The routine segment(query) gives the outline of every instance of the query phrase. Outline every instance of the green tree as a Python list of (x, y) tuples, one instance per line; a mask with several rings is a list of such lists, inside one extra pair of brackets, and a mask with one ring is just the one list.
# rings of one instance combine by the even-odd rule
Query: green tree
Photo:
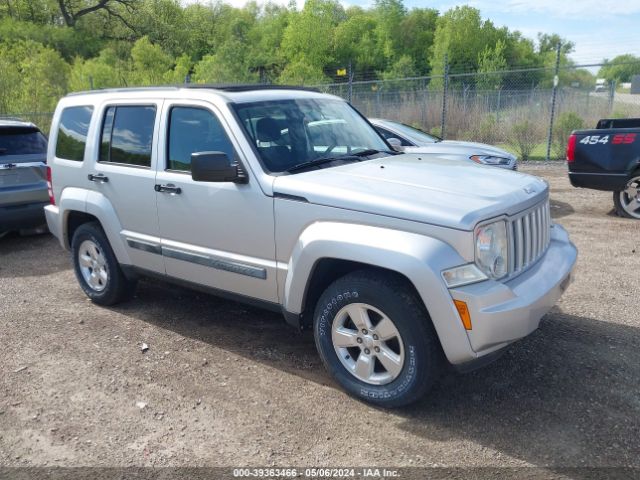
[(280, 76), (278, 80), (280, 84), (299, 85), (314, 85), (326, 83), (330, 80), (323, 73), (322, 68), (306, 63), (304, 59), (301, 59), (287, 64)]
[(291, 20), (284, 32), (281, 48), (282, 55), (286, 63), (290, 63), (289, 73), (295, 71), (299, 72), (322, 71), (323, 67), (333, 61), (332, 53), (333, 47), (332, 39), (334, 30), (338, 23), (345, 19), (345, 12), (341, 5), (335, 0), (307, 0), (301, 12), (291, 13)]
[(616, 83), (627, 82), (631, 81), (632, 76), (636, 75), (640, 75), (640, 58), (631, 54), (627, 54), (618, 56), (611, 60), (605, 60), (605, 65), (601, 67), (598, 73), (598, 77), (607, 79), (609, 81), (615, 81)]
[(412, 58), (414, 66), (418, 75), (425, 75), (429, 73), (430, 69), (430, 61), (433, 46), (438, 15), (438, 11), (434, 9), (429, 9), (415, 8), (408, 12), (401, 21), (399, 31), (398, 43), (399, 53), (408, 55)]
[(136, 41), (131, 51), (131, 70), (128, 75), (127, 82), (130, 86), (145, 85), (156, 85), (163, 84), (168, 71), (172, 68), (174, 62), (171, 56), (164, 52), (160, 46), (152, 44), (148, 37), (143, 37)]
[(59, 98), (67, 92), (69, 67), (59, 53), (50, 48), (31, 41), (21, 41), (0, 44), (0, 84), (2, 88), (0, 95), (0, 106), (6, 113), (47, 112), (53, 110)]
[(477, 90), (492, 90), (502, 88), (503, 75), (503, 71), (507, 69), (507, 62), (505, 58), (505, 42), (499, 40), (494, 47), (486, 46), (483, 51), (479, 54), (478, 65), (478, 71), (479, 75), (476, 84)]
[(245, 54), (244, 56), (245, 45), (237, 40), (225, 43), (214, 55), (207, 55), (199, 62), (195, 65), (194, 72), (194, 81), (198, 83), (211, 83), (215, 84), (232, 83), (253, 83), (258, 81), (258, 74), (250, 69)]
[(490, 21), (483, 21), (477, 8), (466, 6), (453, 8), (437, 19), (431, 63), (432, 73), (439, 76), (443, 73), (445, 53), (447, 54), (451, 73), (476, 71), (479, 63), (479, 55), (487, 46), (495, 43), (497, 30)]
[(402, 23), (406, 15), (406, 9), (401, 0), (375, 0), (373, 12), (377, 19), (377, 25), (376, 30), (379, 44), (381, 45), (384, 57), (387, 62), (393, 62), (395, 58), (399, 56), (400, 51), (401, 31)]

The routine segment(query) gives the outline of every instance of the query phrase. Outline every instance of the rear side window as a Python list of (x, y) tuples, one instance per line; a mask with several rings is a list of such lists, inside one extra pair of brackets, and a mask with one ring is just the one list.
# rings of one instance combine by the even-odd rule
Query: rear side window
[(191, 154), (197, 152), (219, 151), (227, 154), (228, 158), (233, 161), (235, 157), (234, 149), (222, 125), (216, 116), (206, 109), (191, 107), (173, 107), (170, 114), (167, 170), (190, 171)]
[(13, 155), (46, 154), (47, 148), (47, 141), (43, 134), (36, 128), (32, 127), (4, 127), (0, 129), (0, 155)]
[(154, 129), (156, 110), (155, 106), (114, 106), (106, 109), (102, 131), (99, 161), (136, 166), (150, 167), (151, 163), (153, 133)]
[(68, 107), (63, 110), (59, 124), (56, 146), (56, 157), (69, 160), (79, 161), (83, 161), (89, 126), (94, 107), (86, 106), (79, 107)]

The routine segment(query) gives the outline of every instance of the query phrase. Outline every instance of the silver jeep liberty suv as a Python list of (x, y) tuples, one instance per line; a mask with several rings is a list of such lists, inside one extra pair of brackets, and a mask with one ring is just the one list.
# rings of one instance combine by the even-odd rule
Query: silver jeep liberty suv
[(464, 371), (496, 358), (504, 347), (532, 332), (569, 284), (577, 253), (564, 229), (550, 220), (548, 184), (528, 175), (426, 155), (397, 153), (354, 108), (340, 98), (302, 89), (256, 86), (215, 87), (197, 86), (94, 91), (69, 95), (60, 101), (53, 120), (48, 155), (52, 204), (45, 208), (49, 228), (72, 255), (76, 276), (84, 292), (98, 305), (111, 305), (131, 297), (138, 277), (155, 276), (282, 312), (287, 322), (299, 328), (312, 328), (319, 354), (330, 373), (349, 394), (388, 408), (412, 403), (426, 393), (448, 362)]

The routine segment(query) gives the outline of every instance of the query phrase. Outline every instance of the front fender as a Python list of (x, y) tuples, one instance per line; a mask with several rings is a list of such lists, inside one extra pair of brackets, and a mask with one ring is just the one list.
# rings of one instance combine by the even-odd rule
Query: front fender
[(416, 289), (428, 311), (446, 355), (451, 363), (474, 356), (466, 333), (453, 304), (452, 299), (441, 277), (441, 270), (465, 263), (464, 259), (452, 248), (441, 240), (417, 234), (378, 227), (330, 222), (318, 222), (307, 227), (300, 236), (292, 252), (288, 265), (284, 294), (284, 307), (286, 311), (298, 314), (302, 312), (306, 294), (306, 289), (316, 264), (322, 259), (327, 258), (358, 262), (394, 271), (407, 277)]

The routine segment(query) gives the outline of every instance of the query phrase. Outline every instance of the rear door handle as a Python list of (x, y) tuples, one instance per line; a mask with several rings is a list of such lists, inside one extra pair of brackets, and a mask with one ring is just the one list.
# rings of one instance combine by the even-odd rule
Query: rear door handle
[(88, 174), (88, 180), (91, 181), (98, 183), (107, 183), (109, 178), (102, 174)]
[(157, 184), (153, 187), (156, 192), (160, 192), (172, 194), (179, 194), (182, 192), (181, 188), (176, 186), (172, 184), (168, 184), (162, 185)]

